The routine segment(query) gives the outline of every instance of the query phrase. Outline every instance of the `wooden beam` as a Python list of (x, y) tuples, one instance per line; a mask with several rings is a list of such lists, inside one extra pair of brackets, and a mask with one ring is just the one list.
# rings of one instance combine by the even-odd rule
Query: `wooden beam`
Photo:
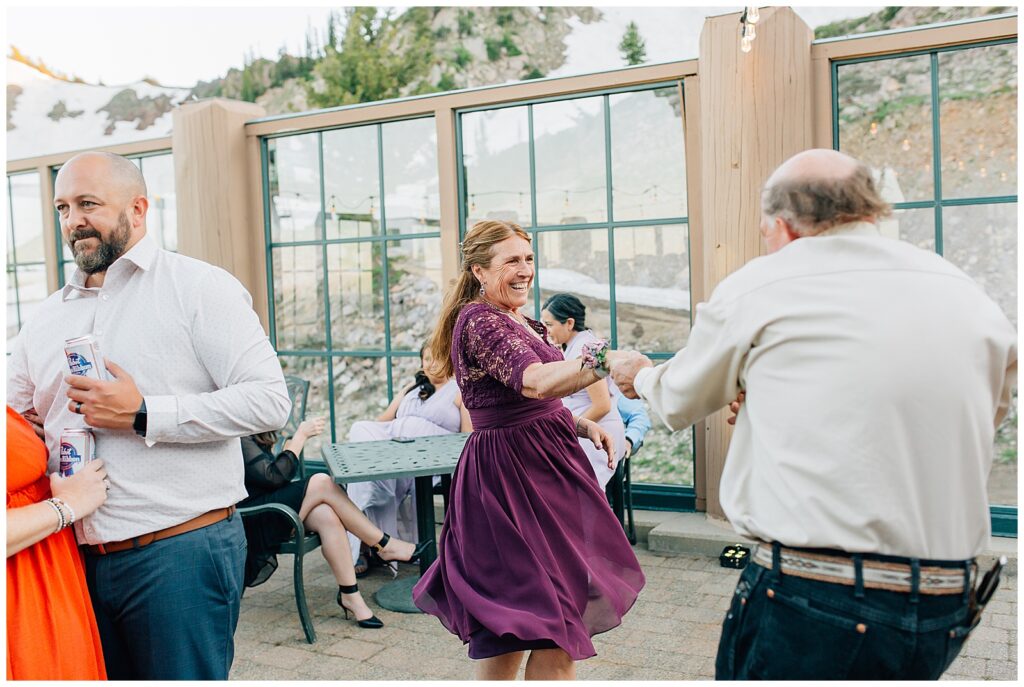
[[(722, 279), (763, 252), (758, 231), (760, 187), (772, 170), (789, 156), (812, 146), (812, 107), (811, 30), (790, 8), (763, 8), (751, 52), (741, 53), (739, 13), (706, 19), (700, 38), (701, 199), (703, 260), (703, 294), (708, 297)], [(726, 423), (727, 409), (708, 417), (705, 434), (706, 471), (704, 478), (709, 516), (724, 517), (719, 498), (719, 484), (728, 449), (732, 428)]]

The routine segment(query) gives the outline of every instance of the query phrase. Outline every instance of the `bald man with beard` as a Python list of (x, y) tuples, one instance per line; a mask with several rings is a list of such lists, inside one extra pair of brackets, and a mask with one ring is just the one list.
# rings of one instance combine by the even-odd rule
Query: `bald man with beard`
[[(108, 499), (94, 514), (74, 523), (77, 541), (83, 545), (87, 578), (110, 679), (227, 679), (233, 657), (233, 634), (238, 620), (246, 545), (241, 520), (234, 515), (234, 504), (246, 496), (239, 437), (281, 428), (291, 407), (279, 362), (240, 282), (220, 268), (161, 249), (146, 230), (147, 194), (143, 175), (130, 160), (108, 153), (84, 153), (63, 164), (55, 180), (54, 207), (77, 268), (67, 284), (40, 304), (20, 331), (8, 360), (8, 403), (17, 411), (40, 421), (49, 453), (49, 473), (58, 470), (60, 434), (66, 428), (92, 427), (109, 479)], [(102, 380), (69, 375), (63, 347), (65, 340), (89, 334), (96, 338), (113, 379)]]
[(876, 222), (891, 211), (879, 195), (869, 169), (859, 161), (833, 150), (808, 150), (787, 160), (766, 180), (759, 230), (768, 252), (727, 276), (697, 311), (688, 343), (672, 360), (656, 367), (635, 351), (608, 354), (611, 376), (624, 394), (641, 397), (670, 429), (681, 430), (729, 404), (737, 415), (721, 483), (721, 506), (737, 532), (760, 542), (740, 578), (723, 626), (716, 665), (717, 679), (937, 679), (954, 660), (977, 619), (970, 599), (976, 558), (989, 545), (990, 521), (986, 484), (991, 465), (995, 430), (1007, 411), (1016, 377), (1016, 332), (998, 306), (967, 275), (936, 254), (880, 235)]

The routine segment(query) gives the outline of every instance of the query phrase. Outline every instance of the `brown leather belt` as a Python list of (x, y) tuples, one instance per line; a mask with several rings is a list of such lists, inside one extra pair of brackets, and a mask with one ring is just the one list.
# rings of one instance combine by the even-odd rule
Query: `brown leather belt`
[(187, 521), (174, 526), (125, 540), (85, 546), (85, 552), (96, 555), (103, 555), (132, 549), (141, 548), (157, 541), (183, 534), (209, 526), (231, 517), (235, 511), (235, 505), (229, 507), (214, 509)]

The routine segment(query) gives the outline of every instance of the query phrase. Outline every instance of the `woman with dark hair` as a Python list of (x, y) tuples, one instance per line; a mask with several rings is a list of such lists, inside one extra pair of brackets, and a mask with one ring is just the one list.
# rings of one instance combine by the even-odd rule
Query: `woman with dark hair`
[[(414, 382), (403, 389), (376, 421), (356, 421), (349, 431), (349, 442), (386, 440), (398, 437), (411, 438), (472, 431), (472, 426), (468, 412), (464, 409), (458, 387), (449, 376), (436, 376), (430, 370), (432, 358), (428, 345), (424, 344), (420, 351), (421, 369), (416, 372)], [(402, 502), (414, 506), (414, 478), (404, 478), (351, 483), (347, 488), (349, 496), (374, 524), (386, 531), (396, 531), (400, 536), (419, 541), (413, 507), (406, 513)], [(357, 574), (361, 577), (366, 573), (373, 558), (372, 552), (360, 553), (360, 541), (351, 535), (349, 541), (351, 546)]]
[(590, 637), (618, 626), (645, 582), (638, 562), (597, 483), (576, 437), (584, 436), (608, 452), (610, 463), (615, 450), (606, 432), (596, 422), (572, 415), (559, 399), (599, 381), (606, 372), (604, 342), (587, 348), (583, 362), (563, 360), (560, 350), (548, 340), (542, 324), (518, 312), (526, 304), (534, 274), (530, 235), (513, 223), (493, 220), (476, 223), (462, 242), (462, 273), (446, 295), (431, 344), (436, 374), (455, 377), (474, 425), (453, 475), (448, 509), (440, 535), (438, 558), (413, 589), (414, 602), (469, 645), (469, 656), (477, 660), (477, 679), (514, 679), (527, 651), (526, 679), (575, 678), (575, 661), (596, 655)]
[[(291, 481), (298, 469), (298, 455), (307, 439), (323, 432), (325, 418), (314, 418), (301, 423), (293, 436), (284, 445), (282, 452), (275, 457), (271, 451), (277, 440), (276, 431), (241, 438), (245, 470), (245, 486), (250, 495), (237, 505), (245, 507), (275, 503), (287, 505), (297, 512), (305, 527), (320, 534), (321, 551), (338, 583), (337, 603), (343, 609), (346, 619), (351, 610), (359, 627), (378, 630), (384, 625), (371, 611), (359, 592), (346, 537), (348, 531), (375, 548), (379, 557), (386, 561), (416, 561), (422, 553), (422, 548), (387, 534), (367, 519), (338, 484), (330, 476), (320, 473), (307, 476), (305, 480)], [(293, 528), (288, 520), (274, 513), (262, 513), (243, 518), (248, 548), (245, 576), (245, 586), (255, 586), (265, 581), (277, 568), (276, 556), (272, 553), (278, 545), (292, 537)]]
[[(584, 345), (598, 341), (597, 336), (585, 325), (586, 307), (575, 295), (565, 293), (554, 294), (544, 305), (541, 314), (541, 320), (547, 329), (549, 338), (563, 350), (563, 355), (566, 360), (580, 359)], [(618, 398), (620, 393), (610, 379), (605, 378), (562, 399), (563, 404), (574, 414), (599, 423), (613, 438), (618, 451), (615, 460), (616, 465), (626, 452), (625, 428), (617, 407)], [(590, 462), (600, 486), (604, 488), (615, 472), (615, 467), (609, 468), (606, 455), (591, 443), (581, 439), (580, 443)]]

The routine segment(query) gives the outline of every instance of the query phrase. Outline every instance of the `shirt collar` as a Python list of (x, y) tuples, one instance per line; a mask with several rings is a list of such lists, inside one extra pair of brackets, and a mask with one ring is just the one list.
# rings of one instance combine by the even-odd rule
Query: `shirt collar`
[[(152, 265), (159, 249), (154, 239), (146, 232), (135, 245), (114, 262), (108, 270), (108, 277), (111, 269), (123, 260), (131, 263), (144, 271), (149, 269)], [(62, 290), (62, 300), (67, 300), (74, 293), (86, 293), (99, 290), (85, 286), (86, 275), (81, 269), (76, 267), (71, 277)]]
[(875, 223), (861, 221), (841, 224), (822, 231), (814, 236), (881, 236), (878, 227)]

